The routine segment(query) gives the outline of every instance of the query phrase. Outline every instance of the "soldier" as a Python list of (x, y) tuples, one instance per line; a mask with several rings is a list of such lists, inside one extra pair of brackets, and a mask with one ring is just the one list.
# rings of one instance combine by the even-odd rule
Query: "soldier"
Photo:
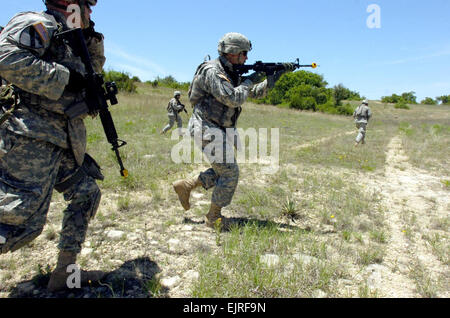
[[(266, 74), (256, 72), (247, 77), (242, 77), (234, 71), (234, 65), (243, 65), (247, 59), (247, 54), (252, 48), (252, 44), (244, 35), (237, 33), (228, 33), (219, 41), (218, 48), (219, 58), (202, 63), (197, 70), (189, 90), (189, 100), (194, 107), (194, 111), (190, 119), (188, 128), (191, 134), (210, 162), (212, 167), (194, 178), (176, 181), (173, 186), (184, 209), (189, 211), (190, 207), (189, 199), (191, 191), (200, 186), (207, 190), (213, 188), (212, 200), (210, 208), (205, 220), (207, 226), (213, 228), (219, 218), (224, 230), (229, 229), (230, 222), (222, 216), (221, 210), (230, 204), (238, 183), (239, 169), (235, 159), (235, 150), (236, 144), (233, 140), (229, 140), (226, 135), (226, 129), (235, 131), (238, 118), (242, 110), (242, 106), (248, 97), (263, 97), (267, 92), (268, 88), (272, 88), (276, 82), (284, 72), (294, 70), (294, 65), (286, 62), (286, 71), (278, 72), (261, 82)], [(222, 155), (219, 161), (216, 154), (205, 150), (211, 148), (211, 143), (216, 143), (214, 149), (220, 149)], [(200, 140), (195, 136), (201, 136)]]
[(179, 131), (179, 135), (181, 135), (182, 123), (182, 119), (180, 115), (180, 114), (183, 110), (186, 114), (188, 114), (186, 108), (185, 110), (185, 105), (182, 104), (180, 100), (181, 94), (181, 92), (177, 91), (174, 92), (174, 96), (169, 102), (167, 108), (168, 113), (169, 121), (168, 125), (164, 127), (160, 134), (164, 134), (173, 127), (173, 126), (176, 120), (177, 121), (178, 131)]
[(356, 138), (356, 141), (354, 146), (357, 147), (359, 143), (365, 144), (366, 127), (372, 115), (371, 111), (368, 105), (368, 100), (364, 100), (361, 105), (357, 107), (353, 114), (353, 118), (355, 119), (355, 123), (357, 128), (359, 132)]
[[(75, 118), (67, 116), (69, 110), (86, 109), (85, 99), (85, 68), (80, 58), (75, 56), (65, 42), (55, 40), (55, 34), (69, 29), (67, 5), (79, 5), (81, 14), (80, 25), (83, 29), (96, 72), (101, 72), (105, 59), (103, 52), (103, 36), (95, 31), (90, 20), (91, 6), (96, 6), (97, 0), (46, 0), (47, 11), (19, 13), (9, 22), (0, 36), (0, 76), (7, 80), (9, 90), (14, 92), (15, 103), (3, 104), (0, 114), (4, 121), (0, 128), (0, 254), (15, 251), (35, 239), (43, 230), (54, 189), (63, 194), (68, 205), (64, 212), (58, 247), (59, 253), (56, 267), (50, 278), (48, 290), (55, 291), (67, 288), (66, 280), (74, 271), (67, 273), (68, 266), (74, 264), (85, 239), (89, 221), (94, 217), (98, 208), (101, 194), (95, 179), (103, 179), (99, 166), (86, 152), (86, 131), (83, 120), (88, 114), (82, 114)], [(81, 284), (101, 279), (105, 273), (98, 271), (81, 271)], [(11, 104), (13, 111), (8, 117), (4, 115)]]

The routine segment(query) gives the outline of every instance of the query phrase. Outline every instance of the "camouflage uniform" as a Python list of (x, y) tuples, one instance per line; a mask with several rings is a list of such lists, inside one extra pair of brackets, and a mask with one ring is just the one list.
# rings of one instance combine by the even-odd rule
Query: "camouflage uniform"
[[(235, 75), (232, 70), (233, 66), (224, 56), (220, 56), (218, 59), (206, 62), (200, 65), (193, 80), (189, 93), (190, 101), (194, 107), (194, 111), (187, 126), (192, 137), (201, 136), (201, 140), (195, 139), (210, 161), (212, 168), (200, 174), (199, 179), (206, 190), (215, 187), (212, 196), (212, 203), (220, 207), (227, 207), (231, 202), (239, 179), (239, 168), (235, 158), (235, 140), (227, 140), (226, 129), (236, 129), (237, 121), (242, 110), (242, 106), (248, 97), (262, 97), (266, 94), (268, 87), (267, 80), (254, 86), (249, 79), (244, 81), (241, 77)], [(223, 160), (214, 160), (216, 153), (205, 152), (205, 148), (213, 142), (220, 143), (215, 149), (222, 148)], [(216, 140), (211, 137), (220, 133), (223, 137)], [(226, 153), (231, 150), (233, 154)]]
[[(69, 68), (85, 75), (85, 68), (80, 59), (74, 56), (70, 48), (63, 43), (52, 40), (56, 32), (67, 29), (64, 16), (60, 13), (52, 11), (38, 13), (34, 12), (20, 13), (11, 20), (0, 35), (0, 76), (19, 89), (20, 102), (13, 114), (0, 128), (0, 233), (6, 240), (6, 244), (0, 245), (0, 254), (16, 250), (40, 235), (45, 224), (53, 189), (63, 193), (64, 199), (70, 203), (64, 213), (59, 245), (60, 250), (79, 253), (86, 234), (89, 220), (95, 216), (100, 200), (101, 194), (95, 180), (102, 177), (98, 166), (86, 153), (86, 131), (83, 120), (86, 114), (70, 120), (65, 114), (66, 109), (84, 104), (84, 92), (72, 93), (64, 89), (69, 81)], [(95, 37), (86, 39), (97, 72), (101, 71), (105, 60), (103, 53), (103, 37), (98, 32)], [(4, 106), (0, 114), (6, 111)]]
[(177, 126), (180, 130), (182, 127), (182, 119), (179, 113), (183, 110), (185, 106), (178, 100), (174, 97), (169, 102), (167, 109), (168, 110), (169, 124), (165, 126), (162, 132), (163, 134), (165, 133), (172, 128), (176, 120)]
[(366, 128), (369, 121), (372, 115), (371, 111), (367, 104), (363, 103), (355, 110), (353, 116), (355, 119), (355, 123), (358, 130), (358, 134), (356, 138), (356, 144), (359, 144), (361, 141), (364, 145), (365, 142)]

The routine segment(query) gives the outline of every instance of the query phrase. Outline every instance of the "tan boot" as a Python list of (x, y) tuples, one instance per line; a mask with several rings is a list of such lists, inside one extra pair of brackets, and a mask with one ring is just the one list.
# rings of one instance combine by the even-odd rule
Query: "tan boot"
[(179, 198), (179, 200), (181, 204), (186, 211), (190, 209), (190, 202), (189, 204), (190, 195), (191, 191), (196, 188), (200, 186), (201, 186), (201, 182), (198, 176), (197, 178), (189, 179), (179, 180), (173, 183), (173, 187)]
[(229, 230), (231, 225), (228, 219), (224, 217), (221, 213), (222, 208), (218, 206), (213, 203), (211, 203), (210, 209), (208, 213), (205, 217), (205, 221), (206, 225), (207, 226), (213, 229), (217, 229), (217, 227), (219, 227), (221, 231), (227, 231)]
[[(52, 273), (48, 284), (47, 288), (50, 292), (54, 292), (62, 290), (68, 288), (67, 284), (67, 280), (70, 275), (74, 275), (70, 270), (67, 274), (67, 267), (70, 265), (75, 264), (76, 260), (77, 254), (73, 252), (60, 251), (56, 268)], [(107, 274), (101, 271), (86, 271), (80, 270), (80, 279), (81, 285), (86, 285), (92, 282), (96, 282), (103, 278)]]

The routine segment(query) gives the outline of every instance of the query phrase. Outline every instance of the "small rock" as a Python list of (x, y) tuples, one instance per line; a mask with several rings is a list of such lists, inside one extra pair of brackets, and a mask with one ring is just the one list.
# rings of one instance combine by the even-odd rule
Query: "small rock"
[(191, 270), (187, 271), (184, 275), (184, 279), (191, 281), (197, 280), (199, 278), (199, 274), (198, 272), (193, 270)]
[(126, 234), (122, 231), (112, 230), (106, 233), (108, 238), (114, 240), (118, 240), (122, 239), (122, 237)]
[(311, 263), (316, 261), (317, 263), (318, 259), (316, 258), (308, 255), (302, 254), (294, 254), (293, 257), (296, 260), (300, 261), (304, 264), (307, 265)]
[(280, 261), (279, 256), (274, 254), (266, 254), (262, 256), (261, 255), (260, 262), (265, 264), (269, 267), (272, 267), (278, 265)]
[(181, 279), (179, 276), (173, 276), (175, 277), (165, 278), (160, 281), (162, 286), (169, 288), (171, 288), (178, 284)]
[(177, 239), (171, 239), (168, 241), (169, 249), (170, 251), (174, 251), (178, 250), (180, 245), (180, 241)]
[(144, 154), (143, 159), (151, 159), (156, 156), (154, 155), (145, 155)]
[(193, 227), (189, 225), (185, 225), (182, 229), (184, 231), (192, 231), (193, 229)]
[(201, 200), (202, 201), (198, 201), (194, 204), (197, 206), (201, 206), (208, 205), (211, 203), (209, 201)]
[(139, 239), (139, 236), (136, 234), (133, 233), (127, 236), (127, 240), (131, 241), (135, 241)]
[(198, 199), (202, 198), (204, 195), (203, 193), (193, 193), (192, 196), (193, 198)]
[(327, 296), (327, 294), (323, 291), (319, 289), (318, 289), (314, 291), (312, 296), (314, 297), (312, 298), (326, 298)]
[(83, 248), (81, 251), (80, 255), (83, 256), (87, 256), (93, 252), (93, 249), (91, 248)]

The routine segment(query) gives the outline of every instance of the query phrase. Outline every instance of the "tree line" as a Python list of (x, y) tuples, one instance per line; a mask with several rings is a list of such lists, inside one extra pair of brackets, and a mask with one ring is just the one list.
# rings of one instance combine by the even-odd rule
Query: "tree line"
[[(276, 105), (295, 109), (304, 110), (317, 111), (326, 113), (346, 115), (352, 115), (355, 107), (348, 103), (342, 103), (345, 101), (360, 101), (366, 98), (358, 93), (347, 88), (342, 84), (335, 85), (334, 87), (329, 87), (323, 76), (309, 71), (301, 70), (302, 71), (284, 74), (276, 83), (274, 88), (270, 90), (266, 97), (252, 100), (254, 103)], [(135, 93), (137, 88), (136, 83), (141, 83), (140, 79), (127, 73), (111, 70), (102, 72), (106, 81), (115, 81), (120, 91), (131, 93)], [(390, 96), (383, 96), (380, 102), (387, 103), (394, 103), (396, 108), (400, 108), (409, 109), (408, 104), (418, 104), (415, 92), (405, 92), (400, 95), (394, 94)], [(167, 87), (179, 90), (188, 90), (190, 82), (178, 82), (172, 75), (164, 77), (158, 77), (154, 80), (144, 82), (154, 87)], [(427, 97), (419, 103), (428, 105), (450, 104), (450, 95), (444, 95), (434, 98)]]

